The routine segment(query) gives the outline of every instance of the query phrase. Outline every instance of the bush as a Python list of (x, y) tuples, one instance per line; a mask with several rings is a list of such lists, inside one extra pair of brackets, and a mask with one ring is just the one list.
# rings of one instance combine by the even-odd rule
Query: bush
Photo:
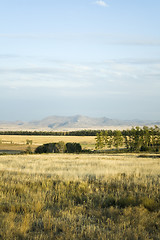
[(57, 153), (62, 153), (66, 152), (66, 144), (62, 141), (59, 142), (54, 144), (54, 147), (52, 152)]
[(160, 209), (160, 205), (153, 199), (147, 198), (147, 197), (143, 199), (142, 202), (143, 205), (146, 209), (150, 211), (154, 211)]
[(148, 151), (149, 149), (149, 147), (145, 146), (141, 146), (140, 151)]
[(35, 149), (35, 153), (40, 153), (38, 154), (45, 153), (50, 153), (54, 152), (54, 149), (55, 143), (47, 143), (49, 144), (44, 144), (40, 146), (39, 146)]
[(133, 207), (134, 206), (140, 205), (139, 204), (138, 200), (134, 197), (130, 196), (126, 197), (124, 197), (120, 198), (117, 202), (117, 206), (121, 208), (123, 208), (131, 206)]
[(29, 145), (26, 149), (25, 153), (30, 154), (32, 154), (32, 150), (30, 146)]
[(81, 145), (78, 143), (68, 143), (66, 144), (62, 141), (61, 141), (57, 143), (51, 143), (45, 144), (41, 146), (39, 146), (35, 149), (35, 153), (41, 154), (42, 153), (66, 153), (64, 152), (71, 153), (78, 153), (82, 151)]
[(102, 208), (107, 208), (113, 206), (115, 206), (116, 202), (114, 197), (110, 196), (108, 196), (104, 198), (102, 204)]
[(82, 150), (81, 145), (78, 143), (68, 143), (66, 144), (67, 152), (70, 153), (80, 153)]
[(26, 139), (26, 144), (28, 145), (32, 145), (32, 140)]

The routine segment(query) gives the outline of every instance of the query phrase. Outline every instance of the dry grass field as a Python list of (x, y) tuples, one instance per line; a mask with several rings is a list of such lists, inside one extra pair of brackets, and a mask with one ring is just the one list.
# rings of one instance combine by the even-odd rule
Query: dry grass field
[(151, 239), (156, 240), (160, 239), (160, 159), (155, 156), (152, 158), (142, 158), (135, 154), (119, 154), (115, 155), (95, 154), (38, 154), (36, 155), (10, 155), (0, 156), (0, 239), (23, 239), (27, 240), (32, 239), (86, 239), (137, 240), (147, 240)]
[(0, 169), (15, 172), (25, 173), (32, 174), (44, 174), (48, 175), (58, 176), (64, 179), (72, 179), (81, 180), (90, 175), (95, 176), (99, 178), (106, 179), (110, 178), (119, 174), (130, 174), (138, 177), (139, 175), (145, 178), (148, 174), (152, 176), (159, 176), (160, 172), (160, 158), (146, 158), (139, 158), (137, 154), (117, 154), (113, 155), (97, 154), (67, 154), (53, 154), (13, 155), (8, 155), (0, 156)]

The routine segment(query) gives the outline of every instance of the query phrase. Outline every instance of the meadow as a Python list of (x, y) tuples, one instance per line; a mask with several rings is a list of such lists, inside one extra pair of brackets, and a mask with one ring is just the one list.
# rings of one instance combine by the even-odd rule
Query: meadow
[(29, 155), (0, 155), (0, 239), (68, 239), (108, 239), (114, 240), (118, 239), (123, 240), (147, 240), (151, 239), (156, 240), (160, 239), (160, 158), (156, 155), (146, 155), (141, 157), (137, 154), (117, 154), (113, 155), (99, 154), (33, 154)]

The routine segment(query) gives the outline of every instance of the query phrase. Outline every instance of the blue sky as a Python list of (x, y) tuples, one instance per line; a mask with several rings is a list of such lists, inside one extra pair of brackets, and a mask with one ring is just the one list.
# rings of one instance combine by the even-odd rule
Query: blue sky
[(50, 115), (73, 115), (78, 114), (97, 117), (105, 116), (110, 118), (127, 119), (160, 120), (160, 33), (159, 29), (160, 23), (160, 1), (156, 0), (103, 0), (63, 0), (59, 1), (49, 0), (1, 0), (0, 5), (0, 87), (1, 91), (0, 98), (0, 120), (27, 120), (41, 119)]

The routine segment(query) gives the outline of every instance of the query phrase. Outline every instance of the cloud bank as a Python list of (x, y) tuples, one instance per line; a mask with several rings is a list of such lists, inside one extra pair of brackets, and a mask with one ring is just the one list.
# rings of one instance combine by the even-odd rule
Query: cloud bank
[[(150, 115), (154, 119), (159, 119), (159, 113), (157, 110), (160, 103), (159, 98), (160, 80), (160, 59), (118, 59), (114, 59), (98, 62), (75, 63), (71, 62), (58, 62), (53, 59), (53, 61), (39, 60), (28, 58), (25, 63), (17, 64), (1, 65), (0, 70), (0, 84), (1, 92), (0, 99), (3, 103), (0, 107), (1, 112), (4, 119), (12, 119), (14, 115), (18, 119), (39, 118), (55, 114), (58, 115), (71, 115), (78, 114), (104, 116), (115, 118), (119, 116), (129, 119), (135, 118), (150, 119)], [(0, 59), (2, 64), (5, 59)], [(12, 58), (6, 63), (12, 62)], [(10, 112), (5, 110), (10, 108)], [(17, 58), (15, 57), (15, 63)]]
[(26, 87), (30, 88), (38, 88), (53, 89), (57, 89), (57, 91), (64, 91), (70, 95), (75, 95), (75, 93), (82, 97), (86, 94), (87, 97), (90, 93), (93, 96), (105, 96), (105, 94), (113, 95), (113, 93), (137, 95), (150, 96), (159, 94), (160, 82), (159, 83), (160, 71), (160, 59), (120, 59), (118, 60), (107, 60), (103, 62), (96, 63), (92, 62), (83, 64), (52, 62), (49, 65), (49, 61), (46, 67), (44, 62), (36, 64), (40, 66), (29, 65), (25, 67), (23, 64), (17, 68), (17, 66), (13, 67), (0, 67), (0, 87), (14, 88), (21, 89)]

